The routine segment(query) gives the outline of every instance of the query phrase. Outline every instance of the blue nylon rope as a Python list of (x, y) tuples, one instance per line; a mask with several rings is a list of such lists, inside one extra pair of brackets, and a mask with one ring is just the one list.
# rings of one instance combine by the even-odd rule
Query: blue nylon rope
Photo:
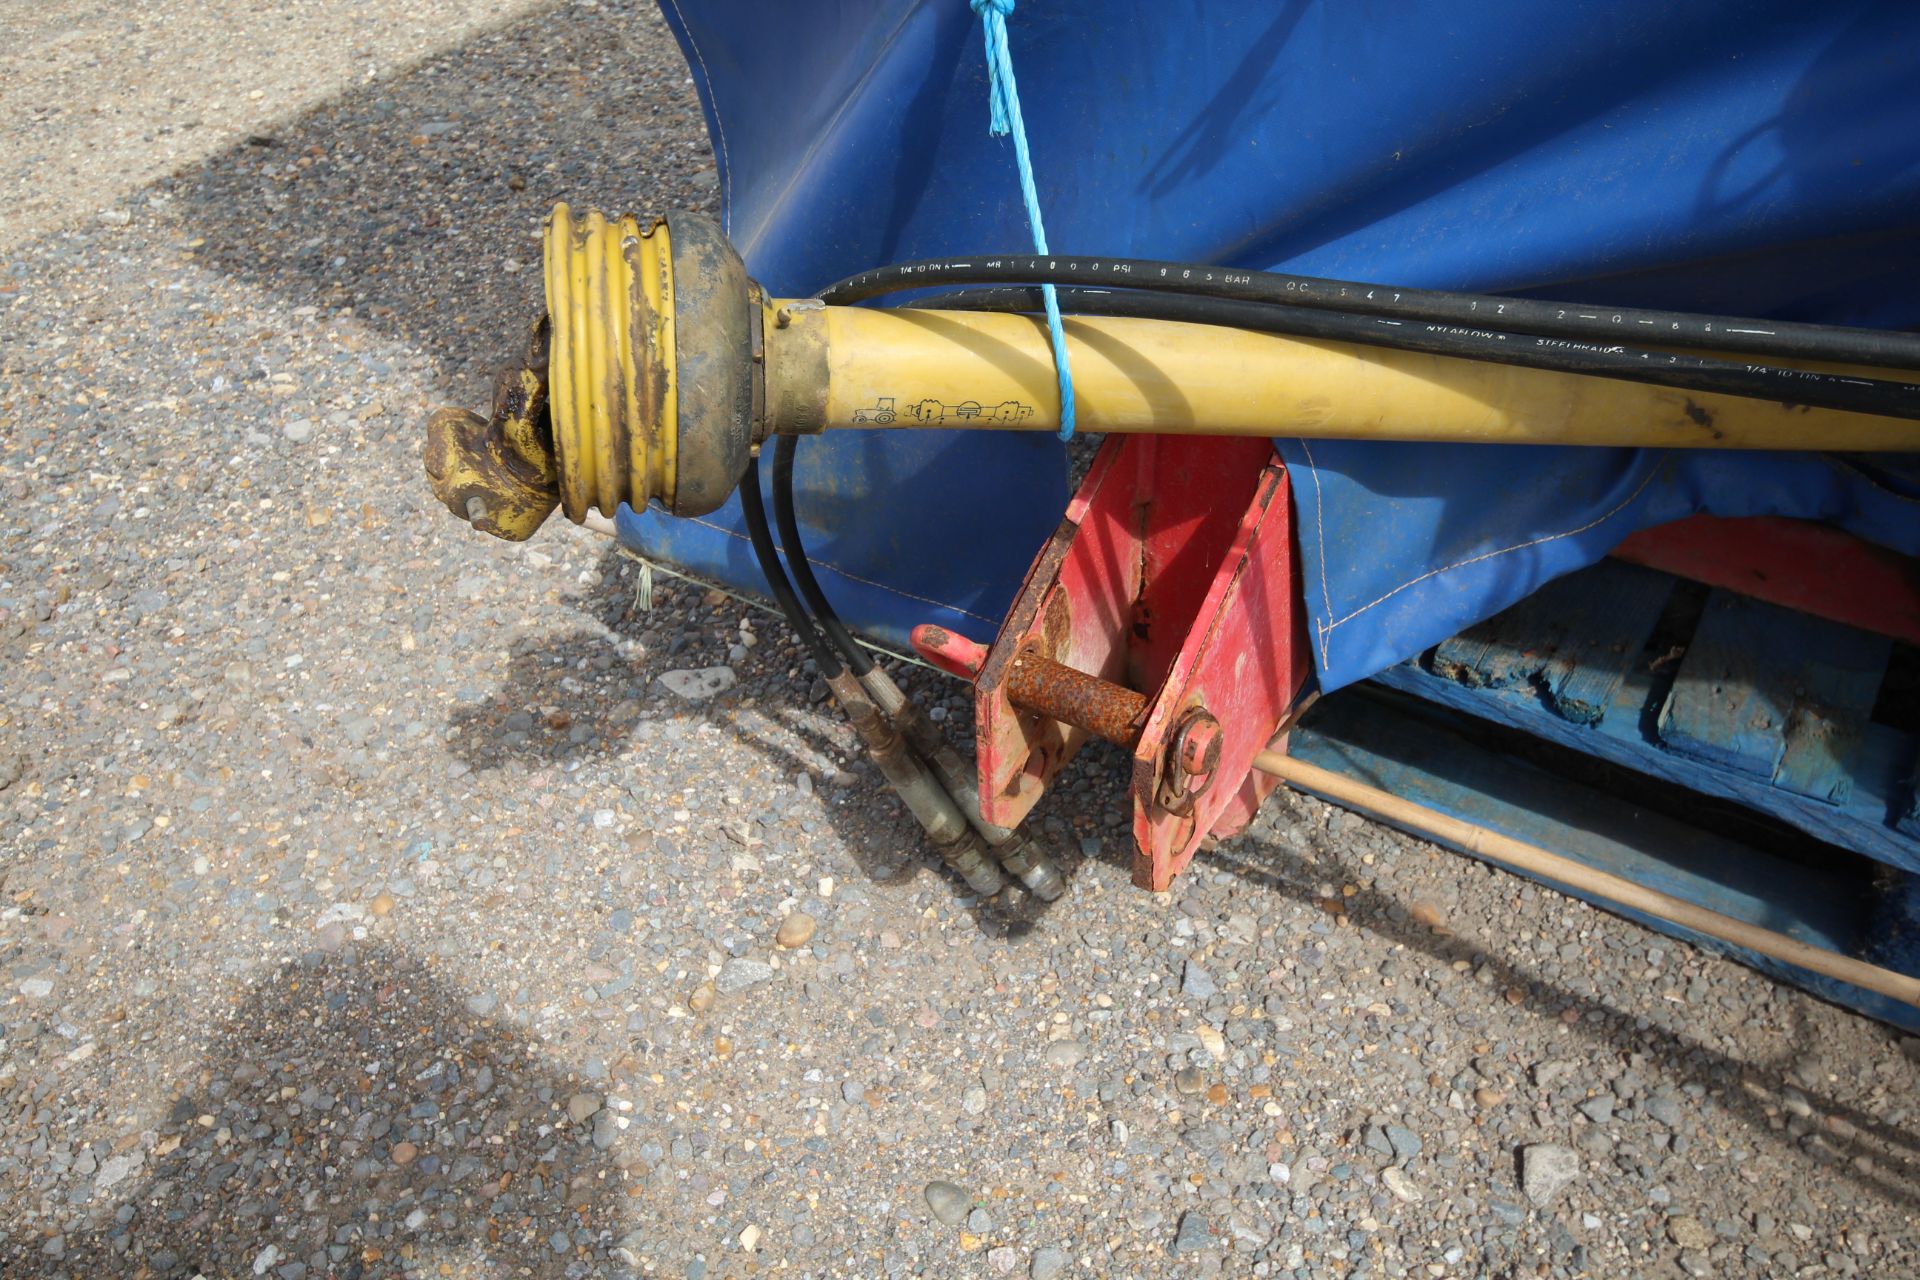
[[(983, 21), (990, 94), (990, 135), (1012, 137), (1023, 198), (1037, 254), (1049, 254), (1007, 40), (1006, 17), (1014, 11), (1016, 0), (970, 0), (971, 8)], [(1043, 300), (1059, 386), (1061, 406), (1059, 439), (1071, 440), (1075, 429), (1075, 402), (1070, 365), (1055, 286), (1042, 285)]]

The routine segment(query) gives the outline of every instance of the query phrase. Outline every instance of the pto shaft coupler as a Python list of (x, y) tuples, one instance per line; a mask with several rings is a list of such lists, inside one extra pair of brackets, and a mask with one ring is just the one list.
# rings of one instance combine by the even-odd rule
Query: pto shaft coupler
[(716, 224), (696, 215), (609, 221), (596, 212), (576, 221), (563, 204), (548, 219), (543, 252), (547, 306), (527, 359), (503, 374), (492, 419), (458, 409), (441, 409), (429, 421), (425, 458), (430, 484), (451, 512), (482, 531), (513, 541), (528, 539), (556, 505), (577, 524), (594, 508), (611, 518), (622, 503), (641, 509), (655, 499), (675, 515), (701, 515), (718, 508), (732, 492), (766, 427), (761, 340), (765, 300)]
[[(1056, 372), (1043, 320), (1013, 311), (866, 308), (768, 297), (712, 220), (686, 213), (646, 219), (576, 216), (563, 204), (549, 217), (544, 241), (546, 313), (529, 356), (507, 375), (492, 417), (444, 409), (430, 420), (426, 456), (432, 487), (453, 514), (500, 538), (526, 539), (556, 504), (573, 521), (653, 502), (677, 515), (703, 515), (726, 501), (758, 445), (773, 436), (844, 428), (1054, 430), (1060, 421)], [(1755, 449), (1914, 450), (1920, 431), (1906, 418), (1600, 376), (1211, 323), (1116, 315), (1075, 315), (1066, 325), (1080, 426), (1094, 432)], [(1808, 363), (1804, 371), (1771, 369), (1769, 375), (1913, 392), (1915, 387), (1849, 380)], [(1617, 359), (1625, 349), (1587, 345), (1592, 360)], [(1130, 282), (1114, 263), (1113, 284), (1124, 294)]]

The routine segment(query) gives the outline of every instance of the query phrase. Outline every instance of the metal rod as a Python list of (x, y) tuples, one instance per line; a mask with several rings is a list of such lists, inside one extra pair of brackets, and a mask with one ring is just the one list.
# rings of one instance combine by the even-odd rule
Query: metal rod
[(1139, 692), (1076, 670), (1029, 647), (1017, 653), (1009, 670), (1006, 686), (1008, 699), (1016, 707), (1083, 730), (1130, 750), (1138, 741), (1147, 718), (1148, 698)]
[(1347, 806), (1365, 810), (1389, 822), (1498, 863), (1530, 873), (1716, 939), (1920, 1008), (1920, 978), (1909, 976), (1815, 946), (1612, 875), (1472, 823), (1466, 822), (1271, 749), (1255, 757), (1254, 768), (1298, 788)]

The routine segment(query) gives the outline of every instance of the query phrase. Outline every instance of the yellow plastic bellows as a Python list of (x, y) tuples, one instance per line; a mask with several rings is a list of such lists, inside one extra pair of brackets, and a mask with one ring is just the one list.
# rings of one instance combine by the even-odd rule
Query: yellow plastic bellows
[(654, 498), (673, 503), (677, 425), (673, 324), (673, 285), (669, 234), (664, 220), (624, 217), (611, 222), (595, 210), (576, 220), (566, 204), (558, 204), (547, 221), (544, 242), (545, 289), (552, 328), (549, 371), (550, 412), (559, 464), (561, 509), (577, 524), (592, 507), (611, 517), (623, 501), (638, 511)]

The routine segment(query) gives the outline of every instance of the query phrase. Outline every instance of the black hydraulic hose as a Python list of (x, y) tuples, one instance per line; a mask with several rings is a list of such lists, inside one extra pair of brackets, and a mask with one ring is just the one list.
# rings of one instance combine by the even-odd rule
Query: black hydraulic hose
[(1386, 286), (1202, 264), (1102, 257), (990, 255), (919, 261), (876, 268), (839, 281), (818, 294), (826, 302), (843, 305), (894, 292), (946, 285), (1045, 284), (1166, 291), (1449, 325), (1480, 326), (1610, 344), (1629, 337), (1636, 342), (1764, 356), (1920, 370), (1920, 333), (1693, 314), (1673, 311), (1563, 303)]
[[(1417, 321), (1404, 321), (1210, 297), (1125, 289), (1068, 288), (1058, 290), (1061, 309), (1082, 314), (1138, 317), (1209, 324), (1400, 349), (1533, 368), (1907, 419), (1920, 419), (1920, 385), (1670, 353)], [(913, 300), (909, 307), (981, 311), (1038, 311), (1041, 291), (1033, 285), (958, 289)]]
[(802, 639), (823, 679), (831, 680), (842, 673), (842, 664), (813, 625), (782, 568), (768, 524), (760, 489), (757, 460), (750, 459), (739, 488), (740, 504), (754, 554), (776, 602), (792, 628)]
[[(1067, 885), (1053, 859), (1037, 844), (1014, 831), (987, 823), (982, 815), (977, 771), (955, 749), (923, 711), (876, 665), (843, 624), (811, 569), (793, 507), (793, 471), (796, 437), (781, 435), (775, 445), (773, 481), (774, 515), (789, 566), (813, 613), (857, 680), (861, 681), (880, 709), (896, 726), (995, 860), (1040, 899), (1051, 902), (1063, 894)], [(976, 888), (992, 893), (986, 860), (974, 861), (957, 849), (945, 857)]]
[(782, 612), (809, 649), (819, 671), (869, 750), (870, 757), (908, 810), (921, 825), (941, 857), (977, 893), (987, 897), (999, 892), (1006, 882), (997, 862), (989, 855), (984, 842), (927, 763), (915, 754), (899, 730), (882, 715), (814, 627), (780, 564), (760, 493), (757, 460), (750, 459), (740, 486), (740, 505), (757, 561)]
[(826, 596), (812, 568), (803, 543), (794, 510), (793, 475), (795, 440), (793, 436), (781, 435), (775, 445), (772, 482), (774, 518), (794, 581), (818, 624), (855, 677), (864, 678), (873, 667), (872, 659), (847, 630)]

